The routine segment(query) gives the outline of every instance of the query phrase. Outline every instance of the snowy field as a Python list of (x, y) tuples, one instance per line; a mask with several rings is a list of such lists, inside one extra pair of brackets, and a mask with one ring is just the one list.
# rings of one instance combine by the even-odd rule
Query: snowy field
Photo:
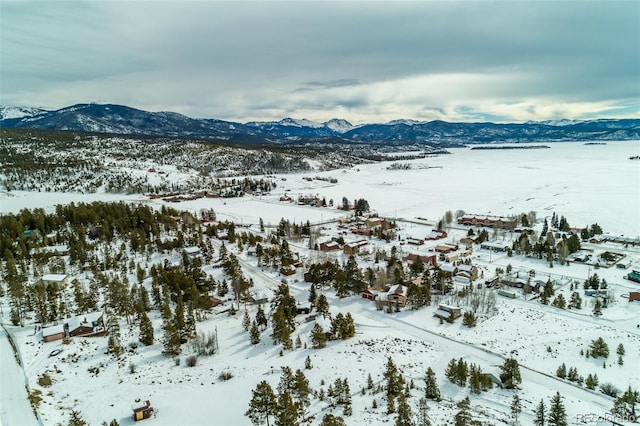
[[(566, 216), (572, 226), (581, 227), (596, 222), (607, 232), (640, 237), (640, 223), (637, 219), (640, 207), (640, 161), (628, 159), (640, 153), (640, 141), (609, 142), (605, 145), (585, 145), (581, 143), (549, 143), (550, 149), (475, 150), (467, 148), (451, 149), (452, 154), (411, 161), (413, 170), (387, 170), (388, 163), (377, 163), (326, 172), (279, 176), (273, 195), (253, 199), (203, 199), (170, 205), (180, 209), (195, 210), (213, 207), (221, 217), (256, 224), (261, 216), (266, 223), (276, 224), (282, 217), (299, 222), (309, 220), (313, 222), (335, 218), (335, 210), (291, 207), (287, 209), (276, 199), (281, 195), (318, 195), (339, 205), (344, 195), (350, 200), (364, 197), (381, 216), (407, 218), (422, 217), (438, 221), (447, 210), (455, 211), (461, 209), (468, 213), (500, 215), (506, 216), (536, 211), (539, 217), (550, 216), (553, 211)], [(0, 192), (0, 212), (16, 212), (23, 208), (42, 207), (50, 211), (58, 203), (114, 199), (139, 200), (141, 196), (119, 196), (112, 194), (69, 194), (29, 193), (14, 191), (9, 194)], [(315, 180), (309, 182), (301, 178), (305, 176), (337, 177), (337, 185)]]
[[(414, 379), (413, 408), (421, 394), (426, 367), (435, 370), (444, 401), (430, 404), (434, 425), (452, 424), (456, 402), (470, 394), (473, 415), (487, 424), (511, 424), (508, 415), (513, 392), (496, 388), (476, 396), (444, 379), (444, 369), (451, 358), (462, 358), (497, 376), (504, 357), (514, 356), (521, 365), (523, 381), (519, 394), (523, 402), (522, 425), (532, 424), (534, 408), (544, 398), (546, 405), (557, 390), (563, 395), (570, 425), (577, 424), (578, 414), (605, 414), (612, 407), (613, 399), (554, 376), (559, 364), (576, 367), (580, 375), (597, 374), (601, 383), (611, 383), (621, 390), (640, 384), (640, 303), (629, 303), (620, 296), (640, 287), (623, 279), (626, 270), (602, 268), (596, 272), (608, 281), (617, 301), (599, 318), (592, 317), (589, 297), (582, 298), (586, 307), (580, 311), (561, 310), (519, 297), (513, 300), (498, 296), (498, 312), (470, 329), (457, 322), (440, 324), (432, 315), (437, 306), (392, 314), (376, 311), (374, 304), (358, 297), (335, 299), (333, 290), (327, 292), (333, 314), (351, 312), (356, 322), (356, 336), (350, 340), (330, 342), (325, 350), (297, 349), (279, 354), (281, 346), (274, 346), (265, 332), (260, 344), (253, 346), (241, 325), (242, 316), (214, 315), (198, 325), (198, 331), (219, 330), (220, 354), (201, 358), (192, 369), (161, 355), (162, 343), (129, 351), (119, 363), (106, 354), (107, 338), (75, 339), (67, 346), (59, 342), (42, 343), (32, 327), (6, 327), (18, 342), (30, 386), (41, 389), (44, 396), (39, 410), (43, 425), (66, 424), (70, 409), (79, 410), (90, 425), (116, 420), (122, 425), (132, 424), (131, 406), (136, 398), (149, 399), (158, 410), (157, 417), (142, 423), (153, 425), (250, 425), (244, 414), (256, 383), (266, 379), (275, 389), (280, 377), (278, 370), (284, 365), (303, 370), (313, 390), (326, 389), (338, 377), (348, 378), (353, 397), (353, 415), (346, 418), (348, 425), (394, 424), (395, 416), (387, 414), (383, 393), (360, 395), (370, 373), (376, 383), (381, 382), (387, 356), (391, 356), (407, 379)], [(409, 219), (424, 218), (436, 223), (447, 210), (506, 216), (536, 211), (538, 220), (556, 213), (565, 216), (571, 226), (583, 227), (596, 222), (608, 233), (640, 238), (640, 162), (628, 158), (640, 154), (640, 141), (587, 145), (576, 143), (551, 143), (550, 149), (483, 150), (453, 149), (452, 154), (412, 161), (412, 170), (387, 170), (388, 163), (364, 164), (351, 169), (301, 175), (278, 175), (274, 194), (233, 199), (202, 199), (167, 205), (175, 208), (195, 211), (212, 207), (220, 220), (230, 219), (237, 223), (256, 224), (261, 219), (274, 226), (282, 217), (297, 222), (331, 221), (345, 215), (334, 208), (314, 208), (277, 201), (280, 196), (317, 195), (340, 205), (343, 195), (352, 200), (364, 197), (381, 216)], [(570, 281), (581, 284), (594, 270), (585, 265), (548, 267), (547, 262), (492, 254), (478, 249), (472, 259), (487, 274), (511, 264), (517, 271), (535, 269), (539, 276), (561, 276), (564, 283), (556, 289), (570, 299)], [(138, 201), (143, 197), (100, 194), (43, 194), (13, 192), (0, 194), (0, 213), (41, 206), (51, 212), (57, 203), (119, 199)], [(2, 359), (2, 422), (8, 426), (38, 424), (29, 411), (19, 420), (4, 407), (20, 375), (12, 374), (10, 382), (4, 379), (7, 367), (15, 374), (14, 360), (8, 360), (3, 342)], [(266, 289), (273, 289), (281, 282), (277, 272), (261, 271), (247, 255), (238, 253), (245, 273)], [(607, 360), (586, 358), (579, 353), (599, 336), (607, 341), (611, 354)], [(308, 411), (316, 416), (311, 424), (317, 425), (325, 413), (343, 414), (315, 400)], [(297, 300), (307, 300), (308, 284), (300, 281), (289, 286)], [(611, 249), (625, 252), (635, 265), (640, 265), (640, 249), (611, 245)], [(301, 322), (294, 334), (310, 346), (311, 323)], [(124, 345), (137, 340), (137, 328), (121, 323)], [(424, 235), (431, 227), (405, 224), (402, 234)], [(338, 184), (303, 180), (304, 176), (335, 177)], [(53, 378), (53, 384), (45, 389), (36, 383), (44, 372)], [(615, 349), (622, 342), (625, 348), (624, 365), (618, 365)], [(159, 312), (152, 311), (157, 337), (161, 336)], [(229, 382), (217, 379), (222, 371), (234, 374)], [(304, 360), (309, 355), (314, 368), (304, 371)], [(63, 352), (52, 357), (48, 355), (59, 347)], [(9, 325), (6, 308), (2, 322)], [(464, 235), (464, 230), (455, 231), (457, 239)], [(255, 307), (248, 307), (251, 316), (255, 316)], [(144, 200), (160, 206), (160, 200)], [(205, 271), (220, 275), (209, 266)], [(371, 408), (374, 397), (378, 408)]]

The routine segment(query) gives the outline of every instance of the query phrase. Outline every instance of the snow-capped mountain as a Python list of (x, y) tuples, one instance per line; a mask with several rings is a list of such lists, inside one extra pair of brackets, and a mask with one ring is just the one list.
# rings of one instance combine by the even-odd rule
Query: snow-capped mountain
[(16, 106), (0, 106), (0, 120), (11, 119), (15, 119), (22, 118), (31, 117), (42, 114), (48, 112), (41, 108), (30, 107)]
[(346, 120), (334, 118), (324, 123), (326, 127), (338, 133), (342, 134), (355, 128), (351, 123)]
[(640, 139), (640, 119), (609, 119), (585, 121), (563, 120), (514, 124), (476, 123), (453, 123), (441, 121), (424, 122), (402, 119), (382, 124), (370, 124), (355, 126), (343, 119), (333, 119), (321, 124), (307, 119), (286, 118), (276, 122), (249, 122), (244, 124), (213, 119), (195, 119), (173, 112), (149, 112), (121, 105), (103, 104), (78, 104), (55, 111), (46, 111), (35, 108), (2, 108), (0, 127), (66, 130), (120, 134), (166, 136), (212, 139), (254, 143), (288, 143), (345, 142), (354, 141), (366, 143), (405, 144), (417, 143), (441, 146), (478, 143), (616, 140), (627, 140)]
[(409, 119), (397, 119), (388, 122), (387, 125), (398, 125), (402, 124), (412, 126), (412, 125), (423, 124), (426, 122), (422, 121), (421, 121)]

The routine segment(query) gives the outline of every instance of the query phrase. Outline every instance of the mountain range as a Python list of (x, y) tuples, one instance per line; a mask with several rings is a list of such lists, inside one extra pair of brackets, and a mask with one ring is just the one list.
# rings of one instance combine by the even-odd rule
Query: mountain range
[(566, 120), (504, 124), (485, 122), (462, 123), (439, 121), (422, 122), (413, 120), (396, 120), (382, 124), (367, 124), (355, 126), (343, 119), (333, 119), (323, 123), (286, 118), (276, 122), (251, 122), (243, 123), (212, 119), (195, 119), (173, 112), (149, 112), (121, 105), (88, 103), (75, 105), (52, 111), (38, 108), (22, 107), (0, 107), (0, 127), (48, 130), (63, 130), (113, 134), (180, 137), (252, 143), (308, 143), (321, 142), (403, 144), (422, 144), (444, 146), (479, 143), (510, 142), (520, 143), (531, 142), (617, 140), (640, 140), (640, 119), (603, 119), (582, 121)]

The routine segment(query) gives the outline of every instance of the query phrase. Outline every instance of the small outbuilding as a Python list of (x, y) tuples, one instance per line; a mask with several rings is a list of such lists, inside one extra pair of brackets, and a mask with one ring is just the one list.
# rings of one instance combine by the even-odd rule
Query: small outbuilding
[(439, 304), (438, 309), (434, 312), (434, 316), (450, 322), (452, 322), (456, 319), (462, 316), (462, 312), (460, 307), (449, 305), (443, 304)]
[(154, 411), (153, 407), (151, 405), (149, 400), (146, 400), (144, 405), (139, 406), (133, 405), (132, 407), (133, 413), (132, 417), (134, 421), (137, 421), (150, 418), (153, 415)]
[(42, 329), (43, 341), (48, 342), (64, 339), (65, 335), (64, 325), (60, 324), (60, 325), (51, 326)]

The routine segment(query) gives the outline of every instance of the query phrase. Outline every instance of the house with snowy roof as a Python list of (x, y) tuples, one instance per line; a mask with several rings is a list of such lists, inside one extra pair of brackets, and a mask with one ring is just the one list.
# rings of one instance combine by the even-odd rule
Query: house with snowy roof
[(405, 307), (407, 299), (407, 293), (408, 287), (401, 284), (397, 284), (392, 286), (385, 292), (380, 292), (376, 299), (381, 306), (386, 306), (390, 305), (400, 307)]

